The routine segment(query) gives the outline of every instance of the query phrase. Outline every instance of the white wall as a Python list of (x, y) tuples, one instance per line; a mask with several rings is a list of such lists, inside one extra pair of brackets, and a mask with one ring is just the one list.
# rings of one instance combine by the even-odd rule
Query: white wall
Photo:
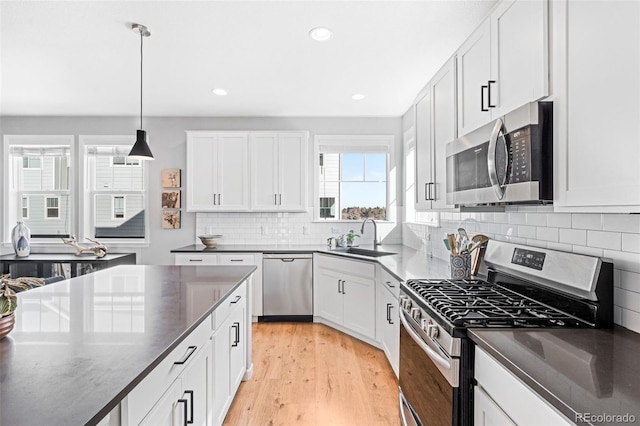
[[(311, 166), (313, 151), (312, 146), (314, 134), (394, 134), (396, 144), (394, 156), (399, 162), (402, 157), (401, 137), (402, 127), (400, 118), (212, 118), (152, 117), (144, 119), (144, 127), (148, 134), (148, 139), (155, 158), (149, 165), (150, 247), (133, 249), (124, 247), (113, 247), (111, 252), (135, 251), (138, 256), (138, 262), (146, 264), (170, 264), (174, 260), (169, 250), (194, 243), (196, 234), (203, 230), (196, 230), (196, 214), (182, 210), (182, 228), (177, 230), (166, 230), (161, 228), (161, 191), (160, 174), (162, 168), (185, 168), (186, 160), (185, 130), (306, 130), (310, 132), (309, 161)], [(3, 134), (69, 134), (78, 135), (113, 135), (132, 134), (132, 144), (138, 124), (135, 117), (5, 117), (0, 117), (0, 126)], [(263, 241), (273, 240), (275, 235), (292, 235), (297, 228), (302, 232), (302, 223), (308, 223), (315, 235), (310, 234), (294, 241), (301, 243), (323, 241), (331, 234), (331, 227), (319, 228), (312, 224), (310, 215), (302, 213), (276, 217), (265, 216), (259, 213), (234, 214), (237, 220), (255, 224), (263, 219), (278, 219), (278, 226), (270, 226), (277, 234), (267, 235)], [(227, 235), (230, 242), (248, 240), (242, 232), (234, 234), (226, 228), (221, 232)], [(401, 232), (399, 227), (388, 225), (386, 233), (396, 233), (390, 235), (394, 242), (400, 242)], [(70, 251), (61, 244), (48, 247), (36, 247), (36, 251)], [(313, 195), (313, 175), (309, 175), (309, 203)], [(222, 222), (230, 220), (224, 213), (209, 220), (215, 221), (218, 216)], [(397, 182), (396, 193), (400, 196), (402, 182), (400, 178)], [(183, 173), (182, 194), (185, 198), (185, 173)], [(3, 246), (2, 253), (11, 252), (11, 247)], [(397, 199), (397, 205), (402, 205), (402, 199)], [(242, 229), (239, 225), (229, 229)], [(400, 162), (397, 169), (401, 170)]]

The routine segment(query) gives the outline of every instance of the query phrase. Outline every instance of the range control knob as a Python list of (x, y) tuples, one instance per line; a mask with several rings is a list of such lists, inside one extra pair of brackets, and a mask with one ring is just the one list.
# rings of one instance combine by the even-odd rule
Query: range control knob
[(422, 328), (427, 334), (430, 338), (434, 338), (438, 337), (439, 331), (438, 326), (430, 319), (424, 320), (423, 318), (421, 325)]
[(421, 317), (421, 312), (420, 308), (412, 308), (410, 313), (413, 319), (414, 319), (417, 321), (419, 321)]
[(406, 296), (401, 296), (400, 299), (400, 306), (404, 309), (408, 311), (411, 307), (412, 305), (412, 301)]

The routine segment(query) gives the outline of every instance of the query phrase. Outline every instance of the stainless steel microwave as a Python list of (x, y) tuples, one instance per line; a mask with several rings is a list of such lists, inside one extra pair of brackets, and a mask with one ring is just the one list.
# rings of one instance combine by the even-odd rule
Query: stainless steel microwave
[(446, 149), (447, 164), (446, 199), (448, 204), (459, 206), (469, 206), (515, 204), (545, 204), (553, 202), (553, 104), (548, 101), (528, 104), (501, 118), (447, 144)]

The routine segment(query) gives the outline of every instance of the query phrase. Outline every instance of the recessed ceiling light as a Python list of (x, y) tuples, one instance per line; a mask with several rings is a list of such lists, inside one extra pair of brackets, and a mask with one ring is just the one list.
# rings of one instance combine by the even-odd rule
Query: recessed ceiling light
[(216, 88), (212, 90), (212, 93), (219, 96), (225, 96), (229, 93), (224, 89), (220, 88)]
[(325, 41), (329, 40), (332, 34), (331, 30), (325, 27), (316, 27), (312, 29), (311, 29), (309, 33), (309, 35), (313, 40), (320, 41)]
[(362, 94), (359, 93), (352, 95), (352, 99), (355, 100), (361, 100), (365, 98), (366, 97)]

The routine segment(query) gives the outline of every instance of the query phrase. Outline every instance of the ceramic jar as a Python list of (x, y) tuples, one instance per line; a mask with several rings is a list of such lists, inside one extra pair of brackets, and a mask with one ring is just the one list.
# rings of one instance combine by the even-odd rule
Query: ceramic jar
[(12, 238), (12, 244), (17, 257), (25, 257), (29, 256), (30, 252), (30, 240), (31, 236), (29, 228), (25, 225), (23, 221), (18, 221), (16, 226), (13, 229), (11, 234)]

